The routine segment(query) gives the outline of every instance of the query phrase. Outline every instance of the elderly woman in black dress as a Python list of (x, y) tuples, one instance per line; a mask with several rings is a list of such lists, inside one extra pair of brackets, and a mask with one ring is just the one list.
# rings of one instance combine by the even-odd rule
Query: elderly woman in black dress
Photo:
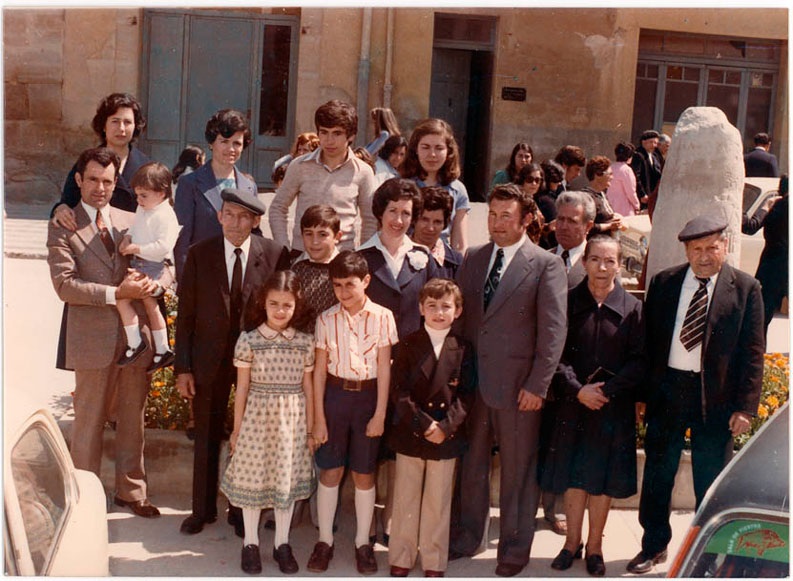
[(568, 334), (563, 355), (554, 378), (553, 388), (558, 402), (558, 413), (541, 478), (542, 489), (564, 494), (567, 531), (564, 547), (551, 564), (554, 569), (567, 570), (582, 553), (581, 541), (584, 510), (589, 507), (589, 534), (586, 546), (586, 569), (592, 575), (604, 576), (605, 568), (602, 552), (602, 536), (612, 498), (626, 498), (636, 493), (636, 467), (634, 393), (644, 373), (643, 325), (640, 301), (628, 294), (616, 280), (621, 260), (619, 242), (602, 233), (589, 240), (582, 260), (588, 276), (568, 294)]

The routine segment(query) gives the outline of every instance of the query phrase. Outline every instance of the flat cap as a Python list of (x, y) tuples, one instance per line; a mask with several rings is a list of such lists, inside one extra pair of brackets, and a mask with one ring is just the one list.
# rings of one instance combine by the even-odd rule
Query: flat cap
[(235, 204), (243, 207), (256, 215), (261, 216), (265, 214), (266, 208), (256, 195), (246, 191), (234, 188), (224, 188), (221, 193), (221, 198), (226, 202)]
[(704, 237), (721, 232), (727, 228), (727, 222), (726, 218), (720, 215), (702, 215), (694, 218), (687, 223), (678, 235), (678, 240), (684, 242)]

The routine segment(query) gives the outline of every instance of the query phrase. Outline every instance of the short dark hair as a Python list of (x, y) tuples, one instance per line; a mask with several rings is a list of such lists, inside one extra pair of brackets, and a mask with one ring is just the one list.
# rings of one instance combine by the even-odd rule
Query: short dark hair
[(115, 178), (118, 178), (120, 171), (120, 159), (116, 153), (108, 148), (104, 147), (98, 147), (85, 150), (81, 153), (76, 163), (76, 173), (82, 177), (89, 162), (93, 161), (99, 164), (104, 168), (108, 167), (112, 163), (115, 169)]
[(537, 210), (537, 206), (532, 196), (525, 192), (518, 186), (512, 183), (496, 185), (490, 192), (488, 198), (488, 205), (495, 199), (511, 201), (509, 200), (514, 200), (518, 202), (521, 212), (521, 219), (524, 219), (527, 215), (531, 214)]
[(423, 303), (428, 298), (432, 298), (438, 300), (449, 294), (453, 295), (455, 306), (459, 308), (463, 307), (463, 296), (460, 288), (453, 280), (444, 278), (432, 278), (423, 285), (419, 292), (419, 304)]
[(759, 132), (754, 137), (754, 141), (756, 145), (766, 145), (770, 143), (770, 138), (768, 134), (764, 132)]
[(621, 162), (626, 162), (631, 159), (635, 151), (635, 147), (631, 143), (624, 141), (619, 141), (615, 147), (615, 155), (616, 161)]
[(224, 109), (216, 112), (207, 122), (205, 129), (205, 138), (208, 144), (212, 144), (220, 134), (227, 139), (239, 131), (243, 132), (243, 149), (247, 147), (252, 141), (252, 136), (250, 127), (246, 118), (241, 112), (231, 109)]
[(345, 130), (347, 138), (351, 139), (357, 134), (358, 122), (357, 112), (354, 106), (348, 103), (338, 100), (331, 100), (320, 106), (315, 113), (314, 120), (316, 129), (319, 133), (320, 126), (326, 128), (341, 127)]
[(514, 183), (518, 185), (524, 185), (531, 173), (539, 171), (540, 173), (540, 183), (538, 192), (543, 190), (544, 182), (544, 173), (540, 164), (533, 162), (526, 165), (519, 171)]
[(181, 175), (183, 175), (187, 168), (189, 167), (194, 170), (201, 166), (200, 160), (204, 153), (203, 149), (195, 145), (187, 145), (182, 151), (176, 164), (172, 170), (172, 174), (173, 182), (176, 183)]
[(607, 234), (601, 233), (597, 233), (590, 237), (587, 241), (583, 256), (584, 259), (588, 258), (591, 247), (597, 244), (614, 244), (617, 248), (617, 257), (620, 262), (622, 257), (621, 245), (618, 239)]
[(584, 167), (586, 163), (586, 158), (581, 148), (573, 145), (567, 145), (561, 148), (554, 159), (556, 162), (564, 166), (569, 167), (574, 165)]
[(270, 291), (290, 292), (295, 298), (295, 310), (289, 323), (289, 327), (298, 328), (304, 328), (307, 318), (311, 316), (309, 310), (306, 306), (302, 284), (297, 274), (290, 270), (277, 270), (271, 274), (265, 282), (256, 288), (253, 299), (248, 304), (245, 320), (246, 331), (251, 331), (267, 321), (266, 304), (267, 297)]
[(640, 138), (640, 142), (648, 139), (657, 138), (659, 137), (659, 133), (657, 131), (653, 130), (646, 130), (641, 134)]
[(143, 116), (141, 106), (139, 102), (133, 95), (126, 93), (113, 93), (103, 98), (98, 105), (96, 112), (91, 124), (93, 131), (100, 137), (103, 147), (107, 142), (105, 132), (105, 127), (107, 120), (121, 108), (125, 107), (132, 109), (133, 113), (135, 126), (132, 139), (135, 140), (146, 127), (146, 120)]
[(271, 174), (271, 181), (276, 184), (280, 184), (283, 180), (285, 176), (289, 164), (288, 162), (280, 165), (273, 170)]
[(403, 147), (407, 148), (408, 142), (402, 135), (393, 135), (387, 139), (378, 154), (381, 159), (388, 160), (391, 154), (395, 152), (398, 148)]
[(594, 156), (587, 163), (585, 172), (588, 180), (591, 181), (597, 176), (608, 170), (611, 164), (610, 160), (604, 156)]
[(438, 172), (438, 182), (445, 187), (461, 175), (459, 148), (454, 136), (452, 128), (446, 121), (435, 118), (429, 118), (418, 123), (410, 136), (406, 158), (401, 170), (402, 176), (408, 178), (413, 178), (417, 177), (423, 180), (427, 176), (418, 159), (418, 145), (421, 139), (428, 135), (439, 135), (444, 139), (447, 149), (446, 161)]
[(139, 187), (165, 193), (169, 203), (173, 204), (172, 187), (172, 175), (169, 169), (164, 164), (157, 162), (149, 162), (140, 167), (131, 178), (130, 185), (133, 190)]
[(543, 160), (540, 165), (544, 174), (546, 187), (549, 187), (551, 182), (560, 183), (563, 181), (565, 174), (564, 168), (560, 164), (553, 160)]
[(513, 147), (506, 170), (510, 180), (514, 182), (517, 177), (517, 172), (515, 158), (519, 151), (527, 151), (531, 156), (533, 162), (534, 156), (533, 151), (530, 145), (524, 142), (519, 142)]
[[(444, 219), (444, 229), (448, 226), (450, 222), (453, 206), (453, 198), (446, 189), (438, 186), (426, 186), (421, 188), (420, 187), (422, 211), (431, 211), (442, 210)], [(418, 216), (422, 215), (419, 212)]]
[(359, 252), (347, 250), (342, 250), (329, 264), (329, 277), (331, 280), (336, 279), (343, 279), (351, 277), (356, 277), (362, 280), (369, 274), (369, 269), (367, 261)]
[(313, 205), (307, 208), (301, 217), (300, 222), (301, 232), (307, 228), (320, 227), (328, 227), (335, 233), (340, 232), (340, 219), (335, 209), (328, 205), (320, 204), (322, 205)]
[(391, 178), (382, 183), (373, 194), (372, 205), (372, 212), (381, 226), (382, 217), (389, 203), (401, 200), (410, 200), (412, 203), (411, 224), (414, 224), (420, 214), (422, 208), (421, 199), (421, 193), (418, 187), (414, 181), (403, 178)]

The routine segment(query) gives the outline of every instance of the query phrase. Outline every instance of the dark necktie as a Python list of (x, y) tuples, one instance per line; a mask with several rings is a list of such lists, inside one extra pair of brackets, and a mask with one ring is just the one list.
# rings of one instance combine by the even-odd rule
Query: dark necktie
[(500, 281), (502, 268), (504, 263), (504, 251), (500, 247), (497, 251), (495, 259), (486, 281), (484, 292), (484, 310), (486, 311), (495, 293)]
[(96, 222), (96, 226), (101, 240), (110, 257), (112, 258), (115, 252), (115, 246), (112, 238), (107, 228), (104, 223), (101, 212), (97, 209)]
[(569, 257), (569, 251), (567, 250), (563, 250), (562, 254), (561, 252), (561, 257), (564, 263), (566, 272), (567, 271), (569, 271), (569, 267), (568, 263)]
[(242, 305), (242, 262), (241, 258), (242, 248), (235, 248), (234, 252), (236, 256), (233, 268), (230, 293), (230, 304), (231, 328), (233, 333), (237, 334), (240, 329)]
[(695, 292), (689, 304), (680, 334), (680, 340), (684, 347), (689, 351), (693, 350), (698, 344), (702, 342), (706, 325), (708, 299), (707, 286), (708, 278), (704, 278), (696, 277), (699, 282), (699, 286)]

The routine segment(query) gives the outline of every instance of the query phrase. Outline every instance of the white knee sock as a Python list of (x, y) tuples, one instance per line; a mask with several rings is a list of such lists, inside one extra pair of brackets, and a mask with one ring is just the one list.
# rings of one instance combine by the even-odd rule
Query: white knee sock
[(274, 509), (275, 523), (274, 548), (278, 548), (283, 544), (288, 544), (289, 540), (289, 534), (294, 507), (294, 503), (292, 503), (288, 509)]
[(261, 509), (242, 508), (242, 512), (244, 528), (244, 534), (243, 545), (246, 546), (250, 544), (259, 545), (259, 537), (258, 530), (259, 520)]
[(159, 330), (152, 330), (152, 334), (153, 340), (155, 347), (155, 352), (161, 354), (165, 353), (169, 349), (167, 329), (161, 329)]
[(338, 498), (339, 486), (328, 487), (319, 482), (317, 493), (317, 504), (319, 535), (319, 541), (324, 542), (331, 546), (333, 545), (333, 524)]
[(136, 323), (135, 325), (124, 326), (124, 331), (126, 335), (127, 339), (127, 345), (133, 349), (138, 347), (141, 342), (141, 337), (139, 327)]
[(363, 490), (356, 488), (354, 497), (357, 527), (356, 531), (355, 544), (356, 549), (357, 548), (369, 543), (369, 533), (375, 506), (376, 494), (375, 486), (367, 490)]

